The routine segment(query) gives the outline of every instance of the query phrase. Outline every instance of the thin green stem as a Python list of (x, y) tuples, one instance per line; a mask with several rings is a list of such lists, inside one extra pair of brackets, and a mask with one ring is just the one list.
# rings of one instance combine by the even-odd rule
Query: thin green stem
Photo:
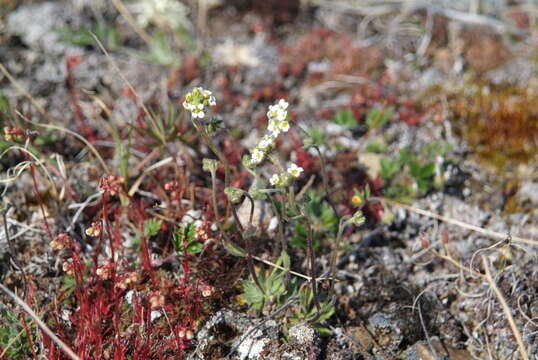
[(235, 221), (238, 227), (240, 234), (240, 236), (244, 239), (245, 243), (246, 251), (247, 264), (251, 275), (254, 281), (260, 290), (265, 294), (265, 292), (256, 274), (252, 257), (252, 246), (250, 237), (247, 233), (247, 236), (243, 236), (244, 232), (244, 229), (241, 223), (237, 214), (236, 208), (233, 203), (231, 207), (232, 209), (232, 213)]
[(225, 171), (224, 187), (227, 188), (229, 185), (229, 177), (230, 167), (228, 161), (224, 155), (215, 145), (201, 123), (197, 120), (193, 118), (192, 120), (195, 127), (202, 137), (206, 144), (219, 159), (223, 164)]
[(321, 307), (318, 296), (317, 287), (317, 283), (315, 269), (315, 256), (313, 246), (313, 229), (308, 218), (301, 209), (301, 213), (303, 218), (304, 223), (307, 228), (307, 256), (309, 260), (309, 270), (310, 282), (312, 290), (313, 296), (313, 300), (316, 307), (317, 313), (316, 317), (310, 321), (311, 323), (315, 323), (321, 315)]
[(325, 193), (325, 196), (327, 201), (331, 207), (336, 217), (339, 218), (339, 215), (336, 206), (332, 200), (330, 194), (328, 181), (328, 177), (326, 169), (326, 162), (322, 152), (321, 151), (318, 146), (314, 146), (314, 148), (318, 154), (320, 160), (322, 177), (323, 185)]
[[(274, 212), (277, 217), (278, 221), (278, 238), (281, 245), (281, 253), (287, 253), (287, 243), (284, 235), (283, 220), (282, 214), (279, 212), (274, 199), (273, 196), (269, 195), (269, 198)], [(284, 281), (284, 285), (287, 289), (289, 283), (290, 277), (290, 270), (288, 267), (285, 271)], [(285, 210), (285, 203), (283, 200), (282, 205), (282, 212), (286, 211)]]
[(340, 246), (341, 238), (344, 230), (350, 218), (349, 214), (340, 219), (336, 241), (332, 252), (330, 265), (331, 267), (331, 286), (329, 290), (329, 294), (328, 298), (331, 299), (334, 295), (334, 290), (336, 279), (336, 264), (337, 256)]

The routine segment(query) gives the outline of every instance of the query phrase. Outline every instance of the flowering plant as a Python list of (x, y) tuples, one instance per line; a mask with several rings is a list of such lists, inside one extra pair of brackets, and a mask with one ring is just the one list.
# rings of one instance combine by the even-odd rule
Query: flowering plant
[[(309, 316), (308, 321), (315, 322), (322, 317), (322, 307), (325, 314), (333, 314), (325, 308), (333, 306), (330, 300), (321, 303), (318, 297), (318, 291), (313, 242), (314, 236), (314, 221), (307, 197), (301, 192), (300, 196), (295, 196), (295, 185), (305, 170), (294, 162), (289, 162), (285, 168), (277, 152), (277, 138), (290, 131), (291, 126), (288, 111), (289, 104), (283, 98), (269, 106), (267, 113), (268, 121), (266, 131), (243, 158), (243, 165), (253, 178), (249, 190), (229, 186), (228, 164), (225, 156), (213, 141), (212, 135), (200, 121), (206, 116), (207, 108), (217, 103), (210, 91), (197, 87), (185, 96), (183, 107), (190, 112), (193, 123), (208, 146), (220, 160), (226, 170), (224, 190), (230, 205), (237, 230), (245, 245), (245, 251), (230, 242), (222, 224), (217, 196), (216, 171), (219, 165), (216, 160), (203, 159), (203, 169), (211, 173), (213, 210), (224, 240), (223, 244), (232, 254), (246, 257), (252, 281), (247, 280), (243, 282), (245, 292), (243, 298), (259, 311), (267, 304), (273, 301), (288, 302), (296, 298), (299, 287), (292, 286), (286, 291), (278, 292), (279, 296), (271, 296), (272, 292), (267, 289), (267, 278), (263, 271), (254, 271), (251, 238), (257, 233), (253, 223), (253, 215), (256, 204), (255, 199), (264, 201), (272, 206), (276, 225), (272, 226), (280, 245), (280, 259), (288, 259), (280, 263), (283, 290), (289, 285), (289, 280), (291, 264), (287, 253), (288, 241), (294, 230), (293, 223), (300, 223), (306, 234), (306, 253), (309, 265), (310, 302), (319, 315)], [(359, 226), (364, 222), (364, 217), (359, 209), (353, 217), (349, 216), (341, 219), (338, 240), (340, 239), (344, 226), (351, 224)], [(236, 210), (244, 202), (250, 203), (250, 215), (246, 225), (241, 220)], [(262, 179), (269, 166), (279, 169), (268, 177), (267, 181)], [(323, 184), (327, 185), (321, 152), (318, 148), (322, 166)], [(332, 263), (333, 269), (339, 244), (335, 244)], [(328, 191), (326, 188), (326, 197), (330, 200)], [(336, 216), (335, 206), (331, 206)]]

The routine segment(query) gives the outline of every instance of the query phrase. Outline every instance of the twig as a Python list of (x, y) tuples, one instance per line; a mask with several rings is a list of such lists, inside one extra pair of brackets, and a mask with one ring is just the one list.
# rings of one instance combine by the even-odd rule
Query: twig
[(3, 291), (17, 303), (47, 335), (73, 360), (81, 360), (79, 356), (78, 356), (61, 340), (57, 337), (37, 315), (23, 300), (2, 284), (0, 284), (0, 289)]
[(34, 106), (38, 111), (46, 120), (51, 121), (51, 119), (47, 112), (33, 97), (21, 84), (14, 79), (6, 68), (0, 63), (0, 72), (2, 72), (15, 87), (15, 88), (23, 94)]
[[(380, 200), (389, 204), (400, 207), (409, 211), (425, 216), (439, 220), (450, 224), (459, 226), (485, 235), (491, 237), (501, 239), (505, 239), (509, 236), (506, 234), (492, 231), (473, 225), (454, 219), (431, 212), (407, 205), (391, 200), (383, 198), (377, 198)], [(538, 241), (511, 235), (512, 241), (525, 244), (534, 246), (538, 246)]]
[[(252, 258), (265, 264), (278, 269), (285, 271), (289, 270), (284, 267), (281, 266), (269, 261), (254, 255), (253, 254)], [(304, 279), (310, 281), (312, 280), (312, 277), (293, 271), (291, 271), (290, 269), (289, 273), (293, 275)], [(316, 277), (316, 281), (320, 281), (329, 280), (332, 278), (326, 277)]]
[(6, 346), (0, 354), (0, 359), (3, 359), (10, 347), (14, 346), (13, 345), (25, 331), (24, 327), (16, 336), (9, 340), (8, 344)]
[(506, 316), (516, 341), (523, 360), (528, 360), (529, 358), (520, 333), (518, 329), (512, 316), (511, 311), (502, 294), (496, 285), (492, 277), (489, 263), (486, 257), (482, 255), (482, 260), (485, 271), (485, 277), (490, 287), (494, 292), (498, 300), (501, 305)]
[(92, 37), (111, 65), (118, 74), (121, 79), (126, 85), (135, 97), (137, 101), (149, 119), (156, 130), (156, 133), (163, 145), (167, 143), (165, 137), (161, 132), (161, 129), (154, 118), (145, 105), (142, 99), (133, 86), (121, 71), (106, 49), (102, 43), (94, 33), (90, 33)]
[(142, 28), (136, 23), (136, 21), (130, 12), (121, 0), (112, 0), (113, 5), (115, 6), (118, 11), (125, 19), (129, 25), (140, 37), (147, 45), (151, 43), (151, 36)]
[(90, 150), (97, 158), (99, 162), (105, 171), (105, 172), (110, 173), (110, 170), (99, 153), (94, 146), (83, 137), (77, 133), (66, 128), (57, 125), (51, 124), (47, 124), (37, 123), (27, 119), (24, 115), (17, 111), (16, 113), (20, 116), (22, 120), (36, 126), (43, 127), (47, 129), (51, 129), (59, 131), (64, 132), (73, 136), (85, 144)]

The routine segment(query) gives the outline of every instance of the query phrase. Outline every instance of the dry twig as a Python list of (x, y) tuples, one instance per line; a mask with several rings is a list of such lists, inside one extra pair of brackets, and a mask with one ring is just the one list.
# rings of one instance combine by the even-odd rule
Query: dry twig
[(24, 301), (18, 296), (11, 291), (6, 287), (0, 283), (0, 289), (4, 292), (16, 302), (32, 319), (50, 338), (54, 342), (73, 360), (81, 360), (79, 356), (66, 344), (55, 335), (50, 329)]
[(516, 340), (522, 359), (527, 360), (529, 359), (527, 352), (522, 339), (521, 334), (516, 326), (515, 322), (511, 313), (511, 310), (508, 305), (502, 294), (496, 285), (492, 277), (489, 262), (485, 256), (482, 256), (482, 260), (485, 271), (485, 277), (490, 287), (494, 292), (498, 300), (502, 307), (508, 321), (513, 334)]

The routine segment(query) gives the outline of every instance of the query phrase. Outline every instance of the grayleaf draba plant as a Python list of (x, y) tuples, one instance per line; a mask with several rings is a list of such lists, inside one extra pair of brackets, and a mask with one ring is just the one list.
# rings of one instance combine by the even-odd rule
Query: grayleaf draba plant
[[(316, 263), (313, 244), (314, 234), (313, 226), (305, 207), (304, 199), (296, 199), (294, 184), (301, 176), (303, 169), (293, 162), (284, 167), (275, 150), (275, 141), (280, 135), (289, 131), (288, 103), (282, 99), (270, 106), (267, 113), (268, 121), (266, 132), (250, 151), (250, 155), (245, 155), (242, 161), (244, 167), (253, 177), (252, 186), (248, 191), (241, 189), (229, 187), (229, 164), (224, 155), (213, 142), (209, 122), (204, 123), (208, 108), (217, 104), (210, 91), (197, 87), (186, 95), (183, 107), (190, 112), (193, 124), (206, 144), (222, 164), (225, 170), (224, 191), (229, 201), (234, 221), (239, 232), (245, 243), (245, 250), (240, 249), (229, 241), (223, 227), (217, 202), (216, 171), (219, 165), (216, 160), (203, 159), (203, 169), (211, 173), (212, 187), (212, 200), (216, 221), (222, 233), (224, 245), (233, 255), (246, 256), (250, 274), (262, 294), (266, 294), (255, 271), (252, 259), (252, 244), (251, 239), (255, 233), (252, 222), (256, 198), (269, 201), (278, 220), (278, 230), (276, 234), (280, 244), (280, 258), (289, 258), (287, 253), (286, 224), (301, 221), (307, 230), (307, 252), (309, 279), (313, 302), (318, 315), (310, 318), (311, 323), (320, 319), (321, 307), (318, 297), (317, 278), (315, 268)], [(355, 215), (342, 218), (331, 258), (331, 270), (332, 281), (329, 299), (333, 296), (336, 267), (336, 258), (344, 228), (349, 224), (361, 225), (365, 218), (359, 210)], [(324, 157), (319, 148), (313, 144), (320, 158), (325, 196), (337, 217), (336, 208), (330, 197)], [(236, 206), (246, 198), (251, 204), (248, 224), (245, 229), (238, 216)], [(278, 170), (267, 179), (262, 174), (261, 169), (266, 162)], [(290, 265), (288, 260), (285, 264), (285, 276), (284, 285), (289, 286)]]

